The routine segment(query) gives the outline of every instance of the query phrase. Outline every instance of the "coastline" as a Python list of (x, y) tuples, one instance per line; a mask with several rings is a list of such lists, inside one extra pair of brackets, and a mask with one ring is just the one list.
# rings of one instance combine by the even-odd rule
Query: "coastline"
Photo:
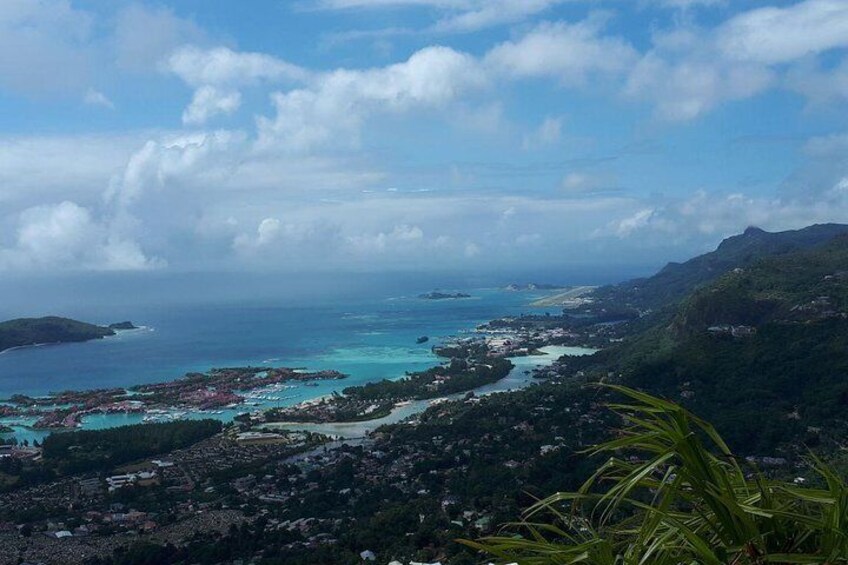
[[(447, 401), (461, 399), (470, 394), (481, 396), (522, 389), (532, 384), (536, 380), (523, 374), (529, 367), (543, 367), (551, 364), (562, 356), (557, 354), (563, 350), (569, 350), (571, 355), (590, 355), (598, 351), (598, 349), (566, 346), (546, 346), (539, 349), (544, 352), (540, 355), (514, 357), (508, 358), (515, 365), (507, 376), (494, 383), (478, 387), (469, 391), (423, 400), (404, 401), (396, 403), (388, 415), (366, 420), (362, 420), (318, 423), (314, 422), (266, 422), (255, 426), (259, 429), (294, 431), (305, 431), (333, 436), (340, 436), (348, 439), (361, 438), (383, 425), (397, 423), (422, 412), (431, 406)], [(502, 388), (504, 384), (513, 384), (514, 387)], [(349, 431), (353, 431), (355, 435), (343, 435)]]
[(0, 356), (10, 352), (18, 350), (24, 350), (49, 346), (55, 346), (73, 344), (82, 344), (97, 341), (105, 340), (116, 337), (123, 333), (128, 333), (142, 331), (153, 331), (153, 328), (144, 325), (126, 329), (112, 329), (113, 333), (110, 335), (106, 335), (99, 337), (94, 337), (85, 340), (71, 341), (61, 341), (37, 343), (14, 346), (0, 350)]
[[(431, 335), (434, 341), (460, 339), (475, 332), (475, 326), (497, 317), (513, 315), (526, 310), (529, 301), (547, 292), (539, 292), (536, 296), (506, 292), (501, 289), (474, 289), (476, 302), (488, 303), (482, 310), (477, 306), (458, 316), (454, 307), (447, 303), (461, 304), (467, 301), (422, 301), (408, 298), (403, 305), (400, 314), (406, 315), (407, 310), (432, 313), (428, 319), (406, 318), (408, 325), (396, 329), (395, 313), (389, 309), (390, 316), (383, 323), (387, 303), (394, 310), (399, 302), (384, 298), (368, 302), (359, 312), (348, 305), (342, 306), (344, 312), (357, 311), (357, 315), (348, 314), (344, 318), (372, 330), (385, 330), (357, 338), (363, 344), (357, 345), (344, 343), (317, 356), (310, 355), (292, 356), (282, 353), (260, 357), (260, 359), (283, 358), (300, 372), (306, 367), (318, 369), (361, 367), (359, 374), (343, 386), (359, 386), (384, 380), (396, 380), (404, 377), (404, 373), (430, 369), (445, 360), (432, 355), (432, 347), (423, 347), (413, 342), (422, 334)], [(336, 383), (302, 385), (298, 383), (294, 396), (269, 400), (251, 398), (236, 407), (207, 411), (175, 407), (169, 412), (185, 412), (174, 418), (215, 418), (227, 422), (241, 414), (325, 398), (340, 390)], [(143, 422), (144, 412), (120, 412), (86, 414), (77, 427), (64, 429), (98, 429)], [(58, 428), (32, 428), (32, 418), (3, 421), (17, 428), (11, 436), (31, 440), (38, 439)], [(516, 370), (500, 381), (486, 385), (488, 391), (493, 388), (518, 388)], [(380, 420), (366, 419), (340, 424), (352, 426)], [(125, 382), (117, 388), (128, 389), (142, 381)], [(237, 362), (222, 364), (210, 359), (207, 363), (219, 366), (236, 366)], [(531, 363), (548, 359), (544, 356), (530, 355)], [(444, 307), (434, 311), (429, 308), (436, 303), (446, 303)], [(397, 406), (386, 417), (391, 418), (397, 414)], [(147, 383), (168, 382), (169, 377)], [(172, 338), (173, 327), (171, 331), (160, 334)], [(146, 325), (129, 332), (150, 329)], [(56, 384), (54, 390), (60, 390), (61, 384)], [(258, 363), (246, 360), (245, 365)], [(427, 303), (418, 308), (417, 303)]]

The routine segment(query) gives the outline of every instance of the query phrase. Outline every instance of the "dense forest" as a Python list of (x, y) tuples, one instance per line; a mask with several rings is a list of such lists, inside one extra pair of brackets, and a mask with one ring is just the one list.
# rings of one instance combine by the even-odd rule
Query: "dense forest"
[(60, 474), (64, 474), (111, 469), (124, 463), (185, 447), (220, 432), (222, 425), (220, 421), (211, 419), (203, 420), (187, 420), (163, 423), (130, 425), (100, 430), (85, 430), (52, 434), (45, 439), (42, 446), (44, 459), (50, 465), (54, 466)]
[(0, 458), (0, 491), (41, 483), (61, 477), (77, 473), (110, 471), (119, 465), (186, 447), (222, 431), (222, 424), (219, 420), (205, 419), (163, 423), (130, 425), (100, 430), (85, 430), (54, 433), (45, 438), (42, 445), (44, 458), (39, 462), (10, 458)]
[(51, 316), (40, 318), (23, 318), (0, 322), (0, 351), (15, 347), (40, 344), (47, 344), (69, 342), (79, 342), (106, 337), (115, 334), (113, 329), (65, 318)]

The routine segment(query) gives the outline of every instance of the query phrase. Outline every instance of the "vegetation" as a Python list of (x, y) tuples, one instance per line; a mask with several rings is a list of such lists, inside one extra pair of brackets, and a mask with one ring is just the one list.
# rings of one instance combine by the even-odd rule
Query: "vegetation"
[(222, 427), (219, 420), (206, 419), (204, 420), (186, 420), (166, 423), (130, 425), (100, 430), (86, 430), (52, 434), (45, 439), (42, 446), (45, 463), (54, 468), (60, 474), (107, 470), (128, 462), (185, 447), (220, 432)]
[(744, 233), (724, 240), (715, 251), (698, 256), (683, 263), (670, 263), (654, 276), (643, 279), (636, 279), (597, 290), (596, 296), (622, 303), (628, 303), (640, 308), (658, 309), (681, 300), (697, 289), (715, 280), (724, 274), (736, 268), (745, 267), (765, 257), (782, 255), (819, 246), (842, 234), (848, 233), (848, 226), (837, 224), (824, 224), (810, 226), (800, 230), (769, 233), (757, 228), (748, 228)]
[[(486, 364), (480, 363), (470, 364), (462, 359), (454, 359), (446, 367), (436, 367), (409, 375), (405, 378), (393, 381), (387, 380), (344, 389), (344, 394), (353, 398), (370, 401), (418, 399), (426, 399), (464, 392), (495, 382), (507, 376), (512, 368), (512, 363), (507, 359), (494, 359)], [(432, 383), (441, 376), (447, 378), (442, 384), (436, 387)]]
[(0, 322), (0, 351), (16, 347), (48, 343), (79, 342), (102, 338), (115, 334), (112, 329), (65, 318), (51, 316), (40, 318), (23, 318)]
[(769, 563), (848, 563), (848, 485), (819, 459), (810, 461), (818, 479), (816, 486), (808, 487), (772, 479), (740, 463), (713, 427), (678, 405), (629, 389), (616, 387), (631, 403), (611, 405), (628, 424), (619, 437), (593, 448), (592, 454), (613, 454), (578, 491), (555, 494), (531, 506), (518, 526), (518, 535), (501, 535), (463, 543), (492, 555), (503, 563), (538, 564), (676, 564), (686, 563), (755, 565)]
[(652, 324), (646, 329), (639, 328), (622, 344), (610, 347), (592, 358), (572, 360), (571, 366), (605, 379), (611, 373), (628, 386), (672, 398), (677, 398), (691, 410), (710, 414), (713, 421), (733, 448), (747, 454), (768, 453), (783, 445), (803, 442), (812, 446), (848, 427), (845, 416), (848, 400), (848, 317), (848, 239), (840, 236), (828, 244), (812, 249), (766, 258), (729, 274), (698, 290), (672, 310), (650, 317)]

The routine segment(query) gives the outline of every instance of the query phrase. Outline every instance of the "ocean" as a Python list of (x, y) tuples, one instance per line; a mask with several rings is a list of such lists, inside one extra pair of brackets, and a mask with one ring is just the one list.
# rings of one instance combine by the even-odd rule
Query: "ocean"
[[(58, 391), (116, 387), (175, 379), (189, 372), (229, 366), (286, 366), (312, 370), (335, 369), (350, 375), (346, 380), (319, 382), (317, 387), (293, 386), (274, 405), (288, 405), (366, 382), (402, 377), (405, 372), (425, 369), (441, 362), (431, 351), (432, 345), (497, 317), (544, 310), (529, 308), (529, 303), (546, 292), (513, 292), (490, 288), (458, 289), (473, 295), (466, 299), (428, 300), (418, 298), (416, 293), (395, 294), (383, 288), (370, 295), (323, 303), (282, 304), (269, 301), (248, 304), (224, 302), (160, 306), (130, 306), (108, 314), (94, 312), (84, 320), (102, 324), (128, 319), (144, 328), (95, 341), (17, 349), (0, 354), (0, 399), (16, 394), (43, 395)], [(98, 428), (140, 421), (140, 414), (88, 416), (83, 427)], [(44, 434), (16, 428), (18, 438), (34, 439)], [(426, 344), (415, 344), (420, 335), (431, 338)]]

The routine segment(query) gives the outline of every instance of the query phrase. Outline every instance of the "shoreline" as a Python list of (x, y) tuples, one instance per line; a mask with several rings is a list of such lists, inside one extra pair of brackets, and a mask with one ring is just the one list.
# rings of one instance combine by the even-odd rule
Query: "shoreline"
[(23, 350), (48, 346), (56, 346), (74, 344), (82, 344), (96, 341), (100, 341), (116, 337), (122, 333), (138, 332), (142, 330), (153, 331), (153, 328), (146, 326), (137, 326), (133, 328), (121, 329), (117, 329), (111, 328), (114, 334), (91, 338), (85, 340), (65, 341), (47, 342), (19, 345), (0, 350), (0, 356), (16, 350)]
[[(277, 429), (291, 431), (308, 431), (333, 436), (346, 429), (361, 428), (361, 435), (345, 436), (350, 439), (364, 437), (375, 429), (383, 425), (397, 423), (411, 416), (421, 413), (430, 407), (443, 402), (461, 399), (469, 394), (473, 394), (478, 397), (524, 389), (539, 379), (527, 378), (523, 373), (528, 366), (541, 367), (548, 366), (564, 355), (592, 355), (599, 349), (581, 347), (552, 345), (539, 348), (540, 351), (550, 348), (561, 348), (571, 350), (584, 350), (579, 354), (575, 353), (559, 355), (554, 352), (545, 352), (539, 355), (508, 358), (514, 365), (509, 374), (496, 382), (480, 386), (467, 391), (429, 399), (402, 401), (395, 403), (390, 414), (366, 420), (353, 420), (334, 422), (267, 422), (255, 425), (259, 429)], [(492, 389), (516, 376), (521, 377), (520, 386), (506, 389)], [(536, 363), (513, 363), (517, 359), (521, 360), (534, 359)], [(400, 412), (408, 412), (399, 417)]]
[[(79, 424), (73, 427), (50, 426), (35, 428), (31, 422), (12, 421), (6, 423), (16, 428), (13, 437), (33, 439), (33, 436), (71, 430), (100, 429), (136, 423), (147, 423), (142, 420), (146, 411), (134, 412), (98, 412), (84, 415)], [(170, 411), (185, 412), (176, 419), (186, 419), (211, 417), (228, 422), (239, 416), (283, 406), (288, 407), (295, 404), (276, 398), (273, 402), (248, 398), (237, 406), (222, 407), (215, 413), (215, 408), (210, 408), (211, 414), (207, 411), (179, 405), (170, 405), (163, 408)], [(515, 382), (520, 373), (526, 369), (528, 362), (535, 365), (544, 363), (548, 358), (552, 363), (558, 356), (545, 357), (544, 352), (531, 351), (528, 355), (515, 358), (514, 368), (500, 380), (481, 385), (487, 392), (495, 388), (503, 388), (503, 382), (512, 383), (511, 388), (518, 388)], [(392, 418), (404, 406), (395, 404), (387, 415), (383, 409), (379, 411), (377, 417), (357, 418), (336, 423), (330, 422), (290, 422), (297, 425), (318, 425), (333, 424), (353, 426), (377, 422), (386, 417)], [(316, 402), (334, 396), (326, 386), (314, 391), (320, 393), (316, 396), (312, 396), (312, 390), (304, 388), (301, 392), (299, 401)], [(392, 378), (377, 376), (360, 379), (354, 386), (362, 386), (386, 380), (398, 380), (405, 377), (401, 373)], [(495, 319), (499, 315), (509, 315), (509, 310), (499, 307), (487, 315), (487, 319)], [(444, 335), (444, 331), (429, 331), (429, 326), (414, 330), (418, 333), (429, 333), (435, 336)], [(460, 339), (455, 336), (468, 332), (476, 332), (473, 329), (455, 329), (454, 334), (444, 339)], [(116, 330), (114, 335), (104, 337), (113, 337), (125, 331), (132, 332), (151, 329), (145, 325), (131, 330)], [(305, 370), (305, 365), (296, 362), (294, 371), (300, 373)], [(480, 387), (457, 393), (461, 396), (470, 392), (477, 391)], [(427, 370), (437, 367), (438, 359), (434, 359)], [(468, 328), (480, 322), (476, 320), (466, 321)], [(526, 308), (528, 303), (525, 297), (518, 308)], [(135, 386), (123, 386), (125, 394)], [(53, 392), (45, 398), (56, 398), (57, 393)], [(503, 289), (492, 289), (491, 292), (502, 293)], [(158, 383), (145, 383), (146, 387)], [(36, 347), (36, 344), (19, 347)], [(423, 400), (428, 403), (434, 399)], [(173, 382), (166, 379), (163, 383)], [(514, 303), (511, 308), (517, 308)], [(76, 391), (84, 393), (91, 391)]]

